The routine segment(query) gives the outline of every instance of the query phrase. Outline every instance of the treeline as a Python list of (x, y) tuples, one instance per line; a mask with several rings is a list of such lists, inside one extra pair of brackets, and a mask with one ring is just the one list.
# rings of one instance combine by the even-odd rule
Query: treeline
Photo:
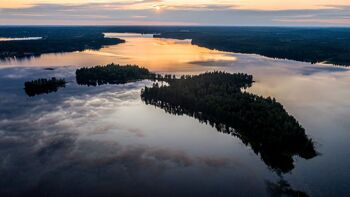
[(81, 68), (76, 70), (76, 80), (78, 84), (82, 85), (86, 85), (93, 86), (107, 84), (122, 84), (133, 81), (147, 79), (156, 79), (158, 75), (151, 73), (148, 69), (139, 67), (135, 65), (127, 65), (123, 66), (118, 64), (112, 64), (114, 63), (104, 66), (87, 67)]
[(117, 38), (105, 38), (102, 31), (96, 28), (78, 27), (0, 27), (0, 37), (10, 37), (14, 38), (19, 37), (43, 37), (39, 40), (8, 41), (6, 42), (0, 42), (0, 59), (13, 58), (19, 58), (36, 57), (46, 53), (54, 53), (67, 52), (82, 51), (87, 49), (96, 50), (101, 48), (106, 45), (116, 45), (125, 41)]
[(193, 76), (183, 76), (179, 79), (175, 79), (167, 80), (168, 84), (163, 86), (155, 82), (152, 88), (145, 87), (141, 95), (146, 104), (151, 104), (162, 108), (169, 113), (178, 114), (186, 114), (194, 117), (198, 119), (202, 122), (209, 123), (220, 131), (232, 134), (237, 136), (246, 144), (251, 146), (255, 153), (260, 155), (263, 161), (272, 168), (283, 172), (287, 172), (294, 168), (293, 161), (293, 156), (296, 155), (306, 159), (314, 157), (316, 154), (312, 140), (306, 136), (305, 131), (295, 118), (288, 114), (280, 103), (271, 97), (266, 98), (245, 92), (241, 90), (250, 86), (253, 82), (253, 76), (245, 74), (231, 74), (223, 72), (212, 72)]
[(350, 28), (297, 28), (243, 27), (216, 27), (212, 28), (202, 27), (190, 27), (186, 28), (165, 30), (155, 37), (182, 39), (191, 39), (193, 44), (211, 49), (215, 49), (225, 51), (241, 53), (257, 54), (273, 58), (287, 59), (313, 63), (324, 62), (337, 65), (350, 66), (350, 44)]
[(350, 28), (314, 28), (290, 27), (286, 28), (280, 27), (182, 27), (136, 26), (105, 27), (101, 26), (99, 27), (0, 27), (0, 37), (43, 37), (43, 40), (23, 41), (0, 42), (0, 58), (13, 57), (26, 57), (32, 55), (39, 55), (44, 53), (65, 52), (79, 51), (87, 49), (98, 49), (105, 45), (112, 45), (120, 43), (125, 41), (115, 38), (104, 38), (103, 32), (123, 32), (146, 33), (157, 33), (155, 37), (183, 39), (192, 39), (192, 43), (207, 48), (240, 53), (250, 53), (263, 55), (268, 57), (288, 59), (313, 63), (320, 62), (327, 62), (332, 64), (350, 66), (350, 44)]
[(53, 92), (56, 92), (59, 88), (64, 87), (65, 87), (66, 82), (65, 79), (57, 79), (54, 77), (50, 78), (52, 79), (46, 79), (42, 78), (35, 80), (30, 81), (26, 81), (24, 84), (25, 88), (24, 88), (27, 95), (32, 97), (38, 95), (43, 94), (47, 93), (46, 94)]

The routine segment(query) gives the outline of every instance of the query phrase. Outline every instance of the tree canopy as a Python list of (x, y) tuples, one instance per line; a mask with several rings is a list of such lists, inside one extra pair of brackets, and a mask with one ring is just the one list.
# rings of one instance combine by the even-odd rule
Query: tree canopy
[(82, 85), (86, 85), (93, 86), (107, 84), (123, 84), (132, 81), (147, 79), (156, 79), (156, 74), (152, 73), (147, 69), (134, 65), (127, 65), (123, 66), (118, 64), (112, 64), (114, 63), (103, 66), (96, 66), (88, 68), (88, 67), (81, 68), (76, 70), (76, 80), (78, 84)]
[(81, 51), (89, 49), (93, 50), (97, 50), (106, 45), (117, 45), (126, 41), (116, 38), (108, 38), (104, 37), (103, 32), (99, 28), (89, 27), (0, 27), (0, 37), (8, 37), (12, 38), (21, 37), (42, 37), (42, 39), (36, 40), (10, 41), (4, 42), (0, 42), (0, 59), (16, 58), (21, 59), (39, 56), (46, 53), (53, 53), (70, 52)]
[(186, 114), (194, 117), (198, 119), (202, 122), (209, 123), (220, 131), (232, 134), (238, 136), (245, 144), (249, 144), (256, 153), (260, 155), (263, 161), (272, 168), (283, 172), (287, 172), (294, 168), (293, 161), (293, 156), (298, 155), (306, 159), (314, 157), (316, 154), (312, 140), (307, 137), (304, 129), (293, 116), (289, 115), (285, 110), (282, 105), (273, 98), (268, 97), (266, 98), (242, 91), (242, 89), (249, 87), (253, 82), (253, 76), (241, 73), (233, 74), (222, 72), (211, 72), (193, 76), (183, 76), (179, 79), (167, 78), (168, 85), (160, 85), (160, 83), (154, 83), (152, 88), (145, 87), (141, 95), (146, 104), (151, 104), (162, 108), (169, 113), (178, 114)]

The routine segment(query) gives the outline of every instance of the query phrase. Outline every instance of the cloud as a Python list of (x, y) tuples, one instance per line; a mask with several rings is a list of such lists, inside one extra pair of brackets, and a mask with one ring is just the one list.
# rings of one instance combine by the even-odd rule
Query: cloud
[[(216, 5), (210, 4), (200, 4), (196, 5), (192, 4), (166, 5), (163, 1), (157, 0), (146, 0), (140, 1), (105, 3), (65, 4), (38, 4), (23, 8), (5, 8), (0, 11), (0, 24), (5, 25), (16, 25), (20, 24), (24, 25), (37, 24), (80, 25), (294, 25), (350, 25), (350, 6), (327, 5), (322, 9), (280, 10), (264, 10), (240, 9), (240, 7), (230, 4), (220, 4)], [(160, 6), (163, 11), (157, 12), (154, 8), (155, 5)]]

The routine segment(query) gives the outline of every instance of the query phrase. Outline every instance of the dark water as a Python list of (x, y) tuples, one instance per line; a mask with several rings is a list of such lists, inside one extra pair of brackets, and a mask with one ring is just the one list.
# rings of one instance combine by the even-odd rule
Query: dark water
[[(114, 195), (143, 196), (265, 196), (284, 194), (306, 194), (310, 196), (348, 196), (350, 192), (348, 181), (350, 176), (350, 151), (348, 147), (350, 135), (350, 91), (349, 87), (350, 77), (349, 69), (326, 65), (315, 65), (285, 60), (275, 60), (259, 56), (227, 53), (192, 46), (188, 40), (155, 39), (148, 36), (125, 35), (111, 35), (126, 38), (127, 43), (105, 48), (98, 51), (88, 51), (77, 53), (53, 54), (43, 55), (39, 58), (4, 61), (0, 63), (0, 191), (2, 195), (48, 195), (59, 196), (83, 194), (93, 196)], [(97, 87), (78, 86), (75, 82), (74, 74), (76, 67), (110, 63), (112, 62), (124, 64), (128, 63), (142, 65), (155, 72), (181, 74), (187, 73), (192, 74), (213, 70), (225, 70), (231, 72), (245, 72), (254, 75), (256, 82), (249, 91), (266, 96), (274, 96), (305, 128), (307, 133), (315, 142), (319, 156), (309, 160), (294, 157), (294, 170), (284, 174), (270, 169), (250, 147), (245, 145), (239, 138), (219, 132), (214, 128), (188, 116), (177, 116), (166, 113), (161, 109), (143, 103), (140, 98), (140, 90), (151, 82), (143, 81), (121, 85), (109, 85)], [(42, 77), (64, 77), (69, 83), (62, 89), (55, 93), (33, 97), (28, 97), (23, 89), (23, 81), (36, 79)]]

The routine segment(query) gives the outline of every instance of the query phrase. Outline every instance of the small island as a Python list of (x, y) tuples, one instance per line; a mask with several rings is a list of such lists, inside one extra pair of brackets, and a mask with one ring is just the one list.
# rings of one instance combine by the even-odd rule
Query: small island
[(222, 72), (211, 72), (193, 76), (183, 76), (179, 79), (169, 76), (163, 78), (168, 83), (164, 86), (157, 82), (150, 88), (146, 87), (142, 91), (141, 95), (146, 104), (151, 104), (164, 109), (170, 113), (180, 115), (186, 114), (196, 118), (205, 123), (209, 123), (220, 131), (234, 135), (240, 138), (245, 145), (250, 145), (256, 154), (259, 154), (264, 162), (273, 169), (283, 172), (288, 172), (294, 168), (293, 160), (293, 156), (297, 155), (303, 158), (308, 159), (317, 155), (312, 140), (308, 138), (303, 127), (298, 123), (296, 119), (287, 113), (281, 104), (277, 102), (274, 98), (266, 98), (249, 93), (242, 90), (252, 85), (254, 78), (250, 75), (239, 73), (233, 74)]
[(52, 79), (47, 79), (41, 78), (36, 80), (28, 81), (24, 83), (25, 88), (24, 88), (27, 95), (31, 97), (34, 96), (42, 94), (47, 94), (52, 92), (56, 92), (59, 88), (64, 87), (65, 87), (66, 83), (65, 79), (57, 79), (54, 77), (50, 78)]
[(88, 68), (88, 67), (81, 68), (76, 70), (76, 80), (79, 85), (83, 85), (94, 86), (108, 84), (123, 84), (134, 81), (148, 79), (152, 80), (156, 79), (157, 75), (149, 71), (148, 69), (140, 67), (136, 65), (124, 65), (124, 66), (117, 64), (111, 64), (104, 66), (96, 66)]

